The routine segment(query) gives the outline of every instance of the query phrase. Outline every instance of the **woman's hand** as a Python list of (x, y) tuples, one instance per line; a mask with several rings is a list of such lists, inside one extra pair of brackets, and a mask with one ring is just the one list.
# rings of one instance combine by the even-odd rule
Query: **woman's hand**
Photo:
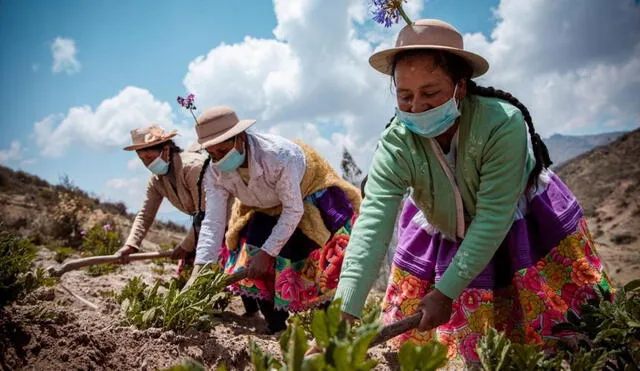
[(197, 264), (193, 266), (193, 269), (191, 275), (189, 279), (184, 286), (181, 291), (182, 292), (186, 291), (195, 281), (199, 274), (203, 266), (204, 265), (198, 264)]
[(128, 255), (133, 254), (131, 253), (135, 253), (139, 250), (137, 248), (130, 246), (124, 246), (113, 254), (120, 257), (120, 262), (121, 264), (125, 264), (129, 263), (129, 259)]
[(171, 259), (177, 260), (186, 258), (186, 257), (188, 254), (189, 253), (185, 250), (179, 245), (175, 247), (172, 252)]
[(435, 289), (429, 293), (422, 299), (419, 307), (422, 312), (422, 317), (418, 327), (418, 330), (422, 332), (433, 329), (448, 322), (451, 317), (453, 300), (448, 297), (436, 289)]
[(258, 280), (267, 278), (273, 269), (274, 263), (275, 258), (270, 255), (264, 251), (261, 250), (252, 258), (248, 268), (247, 275), (248, 279), (258, 279)]

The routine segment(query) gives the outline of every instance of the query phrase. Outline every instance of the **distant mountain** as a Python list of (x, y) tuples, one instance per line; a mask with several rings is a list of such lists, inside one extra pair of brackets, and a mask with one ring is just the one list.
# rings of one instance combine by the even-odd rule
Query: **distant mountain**
[(603, 146), (598, 147), (577, 157), (558, 167), (555, 171), (576, 195), (585, 212), (593, 236), (596, 240), (601, 255), (609, 272), (619, 284), (640, 277), (640, 130), (636, 129)]
[(611, 132), (602, 134), (581, 136), (572, 136), (555, 134), (548, 138), (543, 139), (549, 150), (551, 159), (553, 162), (553, 168), (557, 167), (569, 160), (586, 152), (596, 147), (608, 144), (625, 134), (625, 132)]

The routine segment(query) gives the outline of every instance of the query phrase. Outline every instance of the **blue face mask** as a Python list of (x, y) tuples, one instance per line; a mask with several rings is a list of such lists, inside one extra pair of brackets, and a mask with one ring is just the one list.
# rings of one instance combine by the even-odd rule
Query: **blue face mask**
[(235, 140), (234, 142), (234, 146), (223, 158), (216, 162), (213, 162), (213, 165), (223, 172), (230, 172), (234, 171), (244, 163), (246, 155), (246, 148), (243, 152), (245, 153), (240, 153), (236, 150), (235, 145)]
[(162, 151), (159, 156), (152, 161), (147, 167), (151, 172), (157, 175), (165, 175), (168, 173), (169, 167), (169, 163), (164, 161), (161, 157), (162, 157)]
[(453, 125), (460, 114), (455, 98), (457, 88), (457, 84), (453, 96), (450, 100), (439, 106), (420, 113), (413, 113), (401, 111), (399, 108), (396, 108), (396, 117), (411, 131), (424, 137), (433, 138), (445, 133)]

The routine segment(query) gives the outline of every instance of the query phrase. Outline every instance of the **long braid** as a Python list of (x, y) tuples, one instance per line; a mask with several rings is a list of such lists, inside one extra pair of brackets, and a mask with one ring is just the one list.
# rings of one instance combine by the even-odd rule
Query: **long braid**
[(548, 168), (552, 163), (548, 150), (538, 133), (536, 133), (531, 116), (526, 106), (511, 94), (502, 90), (491, 87), (483, 87), (468, 79), (468, 94), (473, 95), (477, 95), (485, 97), (494, 97), (505, 101), (511, 104), (520, 110), (524, 117), (532, 143), (533, 150), (536, 163), (528, 181), (529, 188), (535, 183), (543, 168)]

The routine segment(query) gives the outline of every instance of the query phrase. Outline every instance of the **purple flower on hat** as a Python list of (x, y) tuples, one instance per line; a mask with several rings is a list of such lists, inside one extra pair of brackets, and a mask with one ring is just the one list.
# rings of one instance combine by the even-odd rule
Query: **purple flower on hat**
[(376, 22), (390, 28), (393, 23), (398, 23), (400, 16), (409, 24), (413, 24), (402, 8), (402, 3), (408, 0), (372, 0), (373, 9), (372, 13), (374, 15), (372, 19)]
[(184, 108), (190, 111), (197, 125), (197, 120), (193, 112), (193, 111), (197, 109), (194, 103), (195, 99), (195, 95), (193, 93), (189, 93), (186, 98), (184, 98), (180, 96), (177, 97), (177, 100), (178, 104)]

